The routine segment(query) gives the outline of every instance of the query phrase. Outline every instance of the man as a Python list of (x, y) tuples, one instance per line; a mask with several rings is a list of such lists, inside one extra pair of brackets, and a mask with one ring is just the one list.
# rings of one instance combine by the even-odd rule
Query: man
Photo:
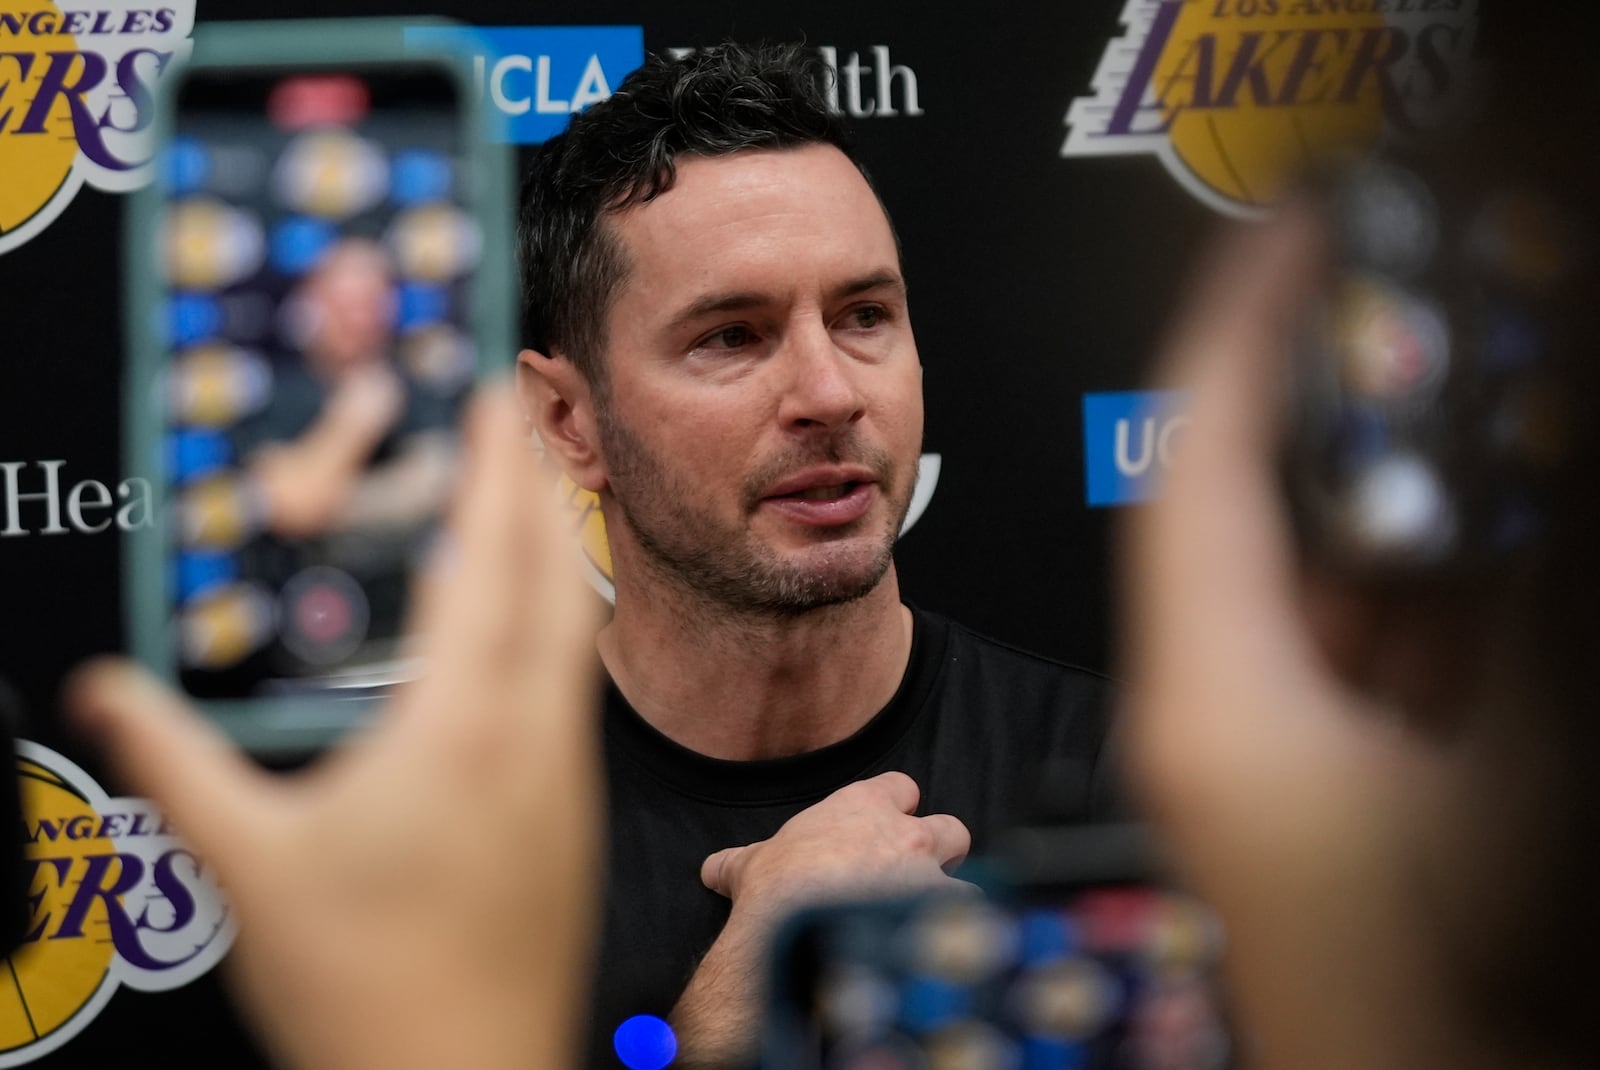
[(600, 496), (613, 564), (616, 612), (597, 640), (607, 674), (605, 742), (611, 813), (608, 892), (591, 1040), (592, 1064), (612, 1066), (611, 1033), (632, 1014), (671, 1015), (685, 1065), (730, 1065), (747, 1056), (755, 1039), (767, 944), (784, 912), (814, 897), (941, 883), (974, 845), (1025, 816), (1047, 777), (1061, 819), (1089, 815), (1104, 735), (1101, 680), (994, 643), (902, 603), (891, 554), (911, 497), (922, 438), (921, 374), (895, 232), (825, 99), (820, 66), (799, 51), (722, 46), (674, 63), (654, 58), (539, 151), (525, 186), (521, 238), (530, 348), (520, 354), (520, 393), (547, 451), (577, 485)]

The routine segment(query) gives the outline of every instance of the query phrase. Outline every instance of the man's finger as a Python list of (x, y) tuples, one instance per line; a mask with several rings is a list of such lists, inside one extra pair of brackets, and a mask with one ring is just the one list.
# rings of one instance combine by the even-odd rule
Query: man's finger
[(113, 769), (132, 792), (150, 798), (201, 854), (225, 871), (234, 852), (245, 852), (253, 822), (272, 810), (271, 780), (230, 742), (160, 681), (127, 660), (107, 658), (92, 662), (75, 672), (66, 685), (63, 700), (77, 724), (95, 740)]
[(491, 667), (506, 663), (522, 638), (522, 630), (514, 626), (523, 608), (518, 604), (528, 563), (522, 554), (537, 554), (539, 547), (518, 547), (527, 534), (519, 522), (529, 488), (521, 478), (528, 466), (513, 402), (507, 390), (493, 387), (475, 397), (466, 421), (466, 446), (462, 487), (451, 514), (440, 575), (429, 578), (422, 598), (424, 653), (430, 664), (447, 660), (438, 656), (444, 647), (466, 654), (448, 662), (474, 683)]
[(733, 895), (733, 887), (736, 882), (741, 856), (747, 847), (733, 847), (718, 851), (707, 857), (702, 866), (701, 875), (702, 882), (709, 889), (730, 899)]
[(947, 814), (933, 814), (919, 819), (926, 830), (932, 834), (934, 843), (934, 855), (947, 873), (964, 861), (971, 848), (971, 836), (967, 827), (959, 819)]
[(902, 772), (891, 771), (857, 782), (886, 799), (902, 813), (909, 815), (914, 814), (920, 800), (920, 788), (910, 776)]
[(1131, 554), (1124, 560), (1135, 663), (1129, 670), (1139, 681), (1205, 679), (1203, 661), (1220, 669), (1238, 662), (1217, 657), (1219, 644), (1243, 645), (1269, 664), (1295, 663), (1305, 652), (1293, 623), (1298, 611), (1294, 564), (1275, 471), (1276, 432), (1292, 323), (1301, 312), (1320, 269), (1321, 231), (1307, 211), (1297, 210), (1271, 224), (1235, 236), (1196, 291), (1197, 302), (1177, 334), (1166, 366), (1174, 384), (1189, 389), (1190, 428), (1158, 499), (1131, 520)]

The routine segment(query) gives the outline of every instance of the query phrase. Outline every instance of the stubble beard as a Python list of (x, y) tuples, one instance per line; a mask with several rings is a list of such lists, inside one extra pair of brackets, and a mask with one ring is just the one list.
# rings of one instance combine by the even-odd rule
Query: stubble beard
[(862, 546), (857, 525), (847, 525), (830, 538), (824, 535), (800, 560), (786, 560), (744, 528), (734, 530), (718, 525), (689, 505), (694, 491), (630, 430), (604, 410), (597, 414), (601, 443), (606, 454), (613, 499), (651, 570), (699, 600), (743, 616), (790, 617), (859, 600), (875, 590), (891, 566), (893, 547), (909, 506), (914, 478), (901, 483), (893, 458), (884, 450), (859, 446), (848, 434), (769, 460), (747, 479), (741, 507), (748, 516), (763, 490), (790, 473), (811, 464), (847, 462), (864, 465), (876, 474), (881, 488), (894, 495), (880, 539), (870, 546)]

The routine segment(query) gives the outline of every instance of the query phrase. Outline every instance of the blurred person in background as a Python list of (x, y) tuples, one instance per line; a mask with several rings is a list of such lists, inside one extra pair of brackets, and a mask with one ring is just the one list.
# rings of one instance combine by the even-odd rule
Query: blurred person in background
[(276, 363), (270, 404), (238, 428), (239, 446), (265, 502), (267, 528), (282, 539), (301, 539), (348, 533), (371, 540), (403, 533), (436, 516), (454, 478), (453, 409), (442, 399), (408, 387), (395, 364), (395, 322), (399, 297), (388, 255), (374, 239), (346, 237), (327, 248), (287, 302), (285, 322), (295, 350)]

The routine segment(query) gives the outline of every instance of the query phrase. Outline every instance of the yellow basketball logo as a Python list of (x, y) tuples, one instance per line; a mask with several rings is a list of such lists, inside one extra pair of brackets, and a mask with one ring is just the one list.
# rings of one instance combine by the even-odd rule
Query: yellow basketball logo
[(110, 797), (78, 766), (37, 743), (20, 741), (17, 750), (31, 919), (23, 944), (0, 972), (0, 1068), (23, 1065), (63, 1046), (96, 1017), (122, 983), (152, 993), (180, 986), (208, 971), (228, 951), (234, 930), (226, 907), (204, 868), (145, 800)]
[(139, 0), (98, 0), (91, 9), (67, 9), (45, 0), (13, 0), (0, 9), (0, 176), (0, 254), (16, 248), (38, 234), (62, 213), (84, 183), (108, 192), (123, 192), (144, 185), (150, 173), (151, 91), (172, 60), (188, 55), (195, 0), (178, 0), (165, 7)]
[(1126, 35), (1109, 43), (1093, 80), (1094, 95), (1074, 100), (1065, 119), (1070, 130), (1060, 154), (1074, 157), (1150, 153), (1187, 189), (1214, 209), (1247, 216), (1270, 204), (1299, 170), (1335, 155), (1369, 150), (1385, 132), (1401, 136), (1435, 125), (1461, 97), (1475, 26), (1476, 0), (1128, 0), (1122, 15)]

